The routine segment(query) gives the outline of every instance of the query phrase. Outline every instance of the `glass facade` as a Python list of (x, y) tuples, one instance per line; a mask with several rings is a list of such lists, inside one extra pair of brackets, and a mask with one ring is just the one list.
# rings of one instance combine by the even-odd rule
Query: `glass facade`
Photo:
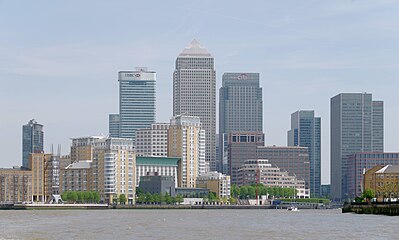
[(302, 110), (291, 114), (291, 130), (288, 131), (287, 141), (289, 146), (296, 146), (307, 147), (308, 149), (310, 165), (310, 180), (309, 184), (310, 190), (311, 195), (317, 197), (321, 194), (320, 190), (321, 182), (321, 117), (314, 117), (314, 110)]
[(28, 168), (29, 162), (29, 157), (30, 153), (43, 153), (44, 151), (44, 138), (43, 125), (39, 124), (33, 119), (32, 119), (25, 125), (23, 125), (22, 132), (22, 166)]

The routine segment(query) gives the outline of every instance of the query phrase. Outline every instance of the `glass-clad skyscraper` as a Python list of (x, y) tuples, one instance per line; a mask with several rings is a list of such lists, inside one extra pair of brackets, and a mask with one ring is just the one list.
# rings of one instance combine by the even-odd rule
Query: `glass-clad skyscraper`
[(32, 119), (25, 125), (23, 125), (22, 130), (22, 145), (23, 143), (22, 150), (22, 166), (28, 168), (29, 162), (29, 157), (30, 153), (43, 153), (44, 151), (44, 137), (43, 126), (42, 124), (38, 124), (36, 120)]
[(341, 93), (331, 99), (331, 126), (331, 170), (331, 197), (333, 200), (340, 201), (348, 198), (348, 177), (349, 155), (361, 152), (384, 152), (384, 147), (383, 134), (384, 130), (383, 115), (383, 101), (373, 101), (371, 93)]
[(321, 183), (321, 118), (314, 116), (314, 110), (301, 110), (295, 112), (291, 114), (291, 130), (289, 130), (287, 136), (287, 140), (288, 146), (296, 146), (307, 147), (308, 149), (310, 165), (310, 174), (309, 181), (310, 193), (312, 196), (319, 197), (321, 193), (320, 191)]
[(263, 111), (262, 88), (260, 88), (260, 77), (259, 73), (224, 73), (222, 79), (222, 86), (219, 91), (219, 133), (218, 162), (217, 166), (219, 171), (228, 174), (228, 163), (227, 148), (228, 134), (232, 132), (263, 132)]
[[(119, 115), (115, 114), (110, 114), (110, 133), (112, 137), (129, 138), (135, 142), (136, 132), (137, 129), (149, 128), (156, 119), (156, 72), (149, 71), (145, 68), (138, 68), (134, 71), (119, 71)], [(117, 131), (119, 131), (119, 135), (117, 135)]]

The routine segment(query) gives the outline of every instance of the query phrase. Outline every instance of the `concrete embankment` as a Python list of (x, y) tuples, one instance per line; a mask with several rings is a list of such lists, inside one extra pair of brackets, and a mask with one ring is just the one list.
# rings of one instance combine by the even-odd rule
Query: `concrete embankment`
[(1, 206), (0, 204), (0, 209), (5, 210), (47, 210), (58, 209), (56, 210), (65, 209), (108, 209), (108, 204), (2, 204)]
[(342, 213), (346, 213), (367, 214), (375, 214), (382, 215), (395, 216), (399, 216), (399, 204), (395, 203), (396, 204), (388, 203), (378, 203), (374, 204), (346, 204), (342, 209)]

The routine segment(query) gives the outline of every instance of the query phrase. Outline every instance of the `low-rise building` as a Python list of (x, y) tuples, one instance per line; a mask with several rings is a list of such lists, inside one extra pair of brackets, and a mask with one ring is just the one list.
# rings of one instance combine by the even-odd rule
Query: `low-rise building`
[(250, 159), (246, 160), (239, 170), (239, 185), (243, 186), (247, 185), (262, 184), (268, 187), (293, 188), (297, 190), (297, 197), (304, 198), (309, 198), (310, 196), (309, 189), (305, 187), (305, 181), (302, 179), (298, 179), (295, 175), (291, 175), (286, 171), (284, 171), (277, 167), (272, 165), (267, 159)]
[(88, 160), (84, 161), (78, 161), (69, 165), (65, 169), (61, 169), (60, 186), (61, 192), (68, 191), (88, 191), (92, 189), (92, 170), (91, 165), (92, 161)]
[(230, 196), (230, 176), (217, 172), (209, 172), (207, 173), (200, 175), (202, 176), (197, 177), (197, 187), (200, 188), (204, 188), (209, 189), (210, 192), (214, 192), (220, 198), (229, 198)]
[(374, 191), (376, 197), (380, 202), (385, 198), (399, 198), (399, 166), (395, 165), (386, 165), (384, 166), (380, 165), (372, 168), (366, 171), (364, 175), (364, 189), (366, 190), (370, 189)]
[(0, 169), (0, 203), (18, 203), (31, 202), (32, 190), (31, 182), (32, 180), (32, 173), (29, 169), (17, 167), (7, 169)]
[(142, 176), (146, 176), (150, 173), (156, 173), (160, 176), (168, 176), (172, 177), (175, 183), (176, 188), (179, 180), (178, 170), (180, 162), (180, 158), (158, 157), (136, 157), (136, 186), (139, 186), (139, 183)]
[(174, 198), (175, 194), (175, 179), (171, 176), (161, 176), (156, 173), (149, 173), (149, 175), (145, 176), (141, 176), (140, 181), (139, 188), (143, 193), (160, 194), (165, 195), (165, 193), (167, 193)]

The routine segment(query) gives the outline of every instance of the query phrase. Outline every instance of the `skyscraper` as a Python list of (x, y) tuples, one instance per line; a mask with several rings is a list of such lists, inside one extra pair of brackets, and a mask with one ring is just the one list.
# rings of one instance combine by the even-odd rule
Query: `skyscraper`
[(259, 73), (224, 73), (222, 79), (222, 86), (219, 91), (219, 146), (217, 170), (224, 173), (228, 173), (227, 158), (227, 146), (228, 134), (233, 131), (236, 132), (263, 132), (263, 113), (262, 88), (260, 88), (259, 79)]
[(132, 139), (135, 144), (136, 130), (139, 129), (151, 127), (151, 124), (155, 122), (156, 116), (156, 73), (148, 70), (145, 68), (136, 68), (136, 71), (120, 71), (118, 75), (119, 87), (119, 114), (110, 114), (109, 119), (109, 130), (111, 137), (128, 138)]
[(211, 172), (216, 169), (216, 147), (215, 143), (216, 125), (216, 75), (214, 67), (214, 57), (194, 39), (179, 55), (176, 60), (176, 64), (173, 79), (173, 116), (184, 114), (192, 116), (198, 116), (205, 131), (206, 147), (206, 160), (209, 164)]
[(340, 201), (348, 197), (348, 179), (347, 172), (349, 155), (359, 152), (383, 152), (383, 101), (373, 101), (371, 93), (341, 93), (331, 99), (331, 189), (331, 199)]
[(314, 110), (301, 110), (295, 112), (291, 114), (291, 130), (289, 130), (287, 136), (287, 140), (288, 146), (298, 146), (307, 147), (308, 149), (310, 165), (310, 180), (309, 185), (312, 196), (320, 196), (321, 176), (321, 117), (314, 117)]
[(29, 154), (32, 153), (43, 153), (44, 151), (44, 138), (43, 125), (39, 124), (38, 124), (36, 120), (32, 119), (25, 125), (23, 125), (22, 130), (23, 131), (22, 138), (22, 166), (27, 168), (29, 165)]

